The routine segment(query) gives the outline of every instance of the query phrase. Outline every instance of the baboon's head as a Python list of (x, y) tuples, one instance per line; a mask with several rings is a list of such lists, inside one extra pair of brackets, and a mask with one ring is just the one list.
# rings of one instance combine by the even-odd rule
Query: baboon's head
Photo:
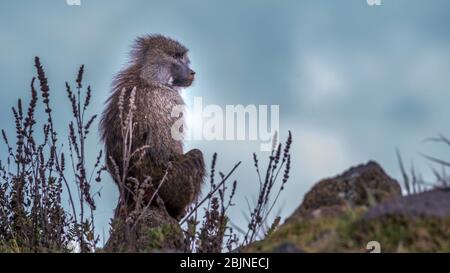
[(172, 87), (187, 87), (191, 85), (194, 79), (195, 73), (190, 67), (190, 61), (187, 55), (188, 49), (176, 41), (161, 35), (152, 35), (138, 38), (133, 51), (134, 62), (140, 64), (141, 69), (140, 74), (141, 79), (149, 83), (157, 83), (166, 85)]

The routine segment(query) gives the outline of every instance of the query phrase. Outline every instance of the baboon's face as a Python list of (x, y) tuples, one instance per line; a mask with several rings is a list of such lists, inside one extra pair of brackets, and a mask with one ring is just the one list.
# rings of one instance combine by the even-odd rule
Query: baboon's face
[(169, 84), (175, 87), (186, 87), (190, 86), (193, 82), (195, 77), (195, 73), (190, 67), (190, 62), (187, 53), (174, 53), (170, 55), (171, 61), (171, 67), (170, 69), (171, 79), (169, 79)]
[(179, 44), (169, 40), (164, 40), (162, 44), (158, 44), (156, 48), (150, 48), (150, 49), (146, 57), (141, 77), (149, 82), (158, 82), (173, 87), (188, 87), (193, 83), (195, 76), (195, 72), (190, 67), (190, 61), (187, 55), (187, 50)]

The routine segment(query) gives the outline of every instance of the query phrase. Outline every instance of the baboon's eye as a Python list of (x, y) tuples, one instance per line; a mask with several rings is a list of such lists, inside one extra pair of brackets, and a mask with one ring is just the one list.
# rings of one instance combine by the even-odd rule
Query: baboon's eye
[(173, 52), (172, 57), (176, 59), (180, 59), (184, 57), (182, 56), (185, 54), (179, 53), (174, 53)]

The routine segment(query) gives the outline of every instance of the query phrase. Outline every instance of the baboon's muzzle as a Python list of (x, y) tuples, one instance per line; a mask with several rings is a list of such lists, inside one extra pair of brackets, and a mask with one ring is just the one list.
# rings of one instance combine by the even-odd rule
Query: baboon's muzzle
[(192, 82), (195, 78), (195, 76), (196, 72), (190, 69), (188, 77), (188, 80)]

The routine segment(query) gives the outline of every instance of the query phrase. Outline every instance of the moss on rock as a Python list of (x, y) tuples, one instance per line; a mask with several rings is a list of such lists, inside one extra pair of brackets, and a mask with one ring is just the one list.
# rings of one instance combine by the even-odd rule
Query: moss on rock
[(163, 251), (168, 252), (173, 252), (185, 250), (184, 234), (179, 224), (176, 220), (169, 216), (165, 209), (160, 209), (152, 206), (142, 217), (132, 233), (133, 242), (131, 244), (131, 249), (129, 242), (127, 244), (125, 218), (117, 215), (111, 225), (112, 228), (110, 237), (103, 251), (108, 252), (159, 252)]
[(369, 162), (368, 164), (355, 167), (334, 178), (320, 181), (305, 196), (304, 201), (291, 217), (275, 232), (265, 239), (242, 249), (243, 252), (370, 252), (367, 248), (369, 242), (375, 241), (380, 244), (381, 252), (450, 252), (450, 189), (438, 189), (410, 196), (401, 196), (400, 187), (396, 181), (388, 176), (376, 162)]
[(271, 236), (244, 249), (245, 252), (279, 252), (280, 245), (289, 244), (303, 252), (367, 252), (366, 245), (373, 240), (380, 243), (382, 252), (450, 252), (450, 218), (442, 218), (426, 216), (422, 217), (413, 217), (402, 215), (388, 215), (368, 220), (363, 218), (365, 208), (350, 209), (345, 213), (338, 216), (328, 217), (322, 217), (314, 219), (298, 218), (286, 224)]

